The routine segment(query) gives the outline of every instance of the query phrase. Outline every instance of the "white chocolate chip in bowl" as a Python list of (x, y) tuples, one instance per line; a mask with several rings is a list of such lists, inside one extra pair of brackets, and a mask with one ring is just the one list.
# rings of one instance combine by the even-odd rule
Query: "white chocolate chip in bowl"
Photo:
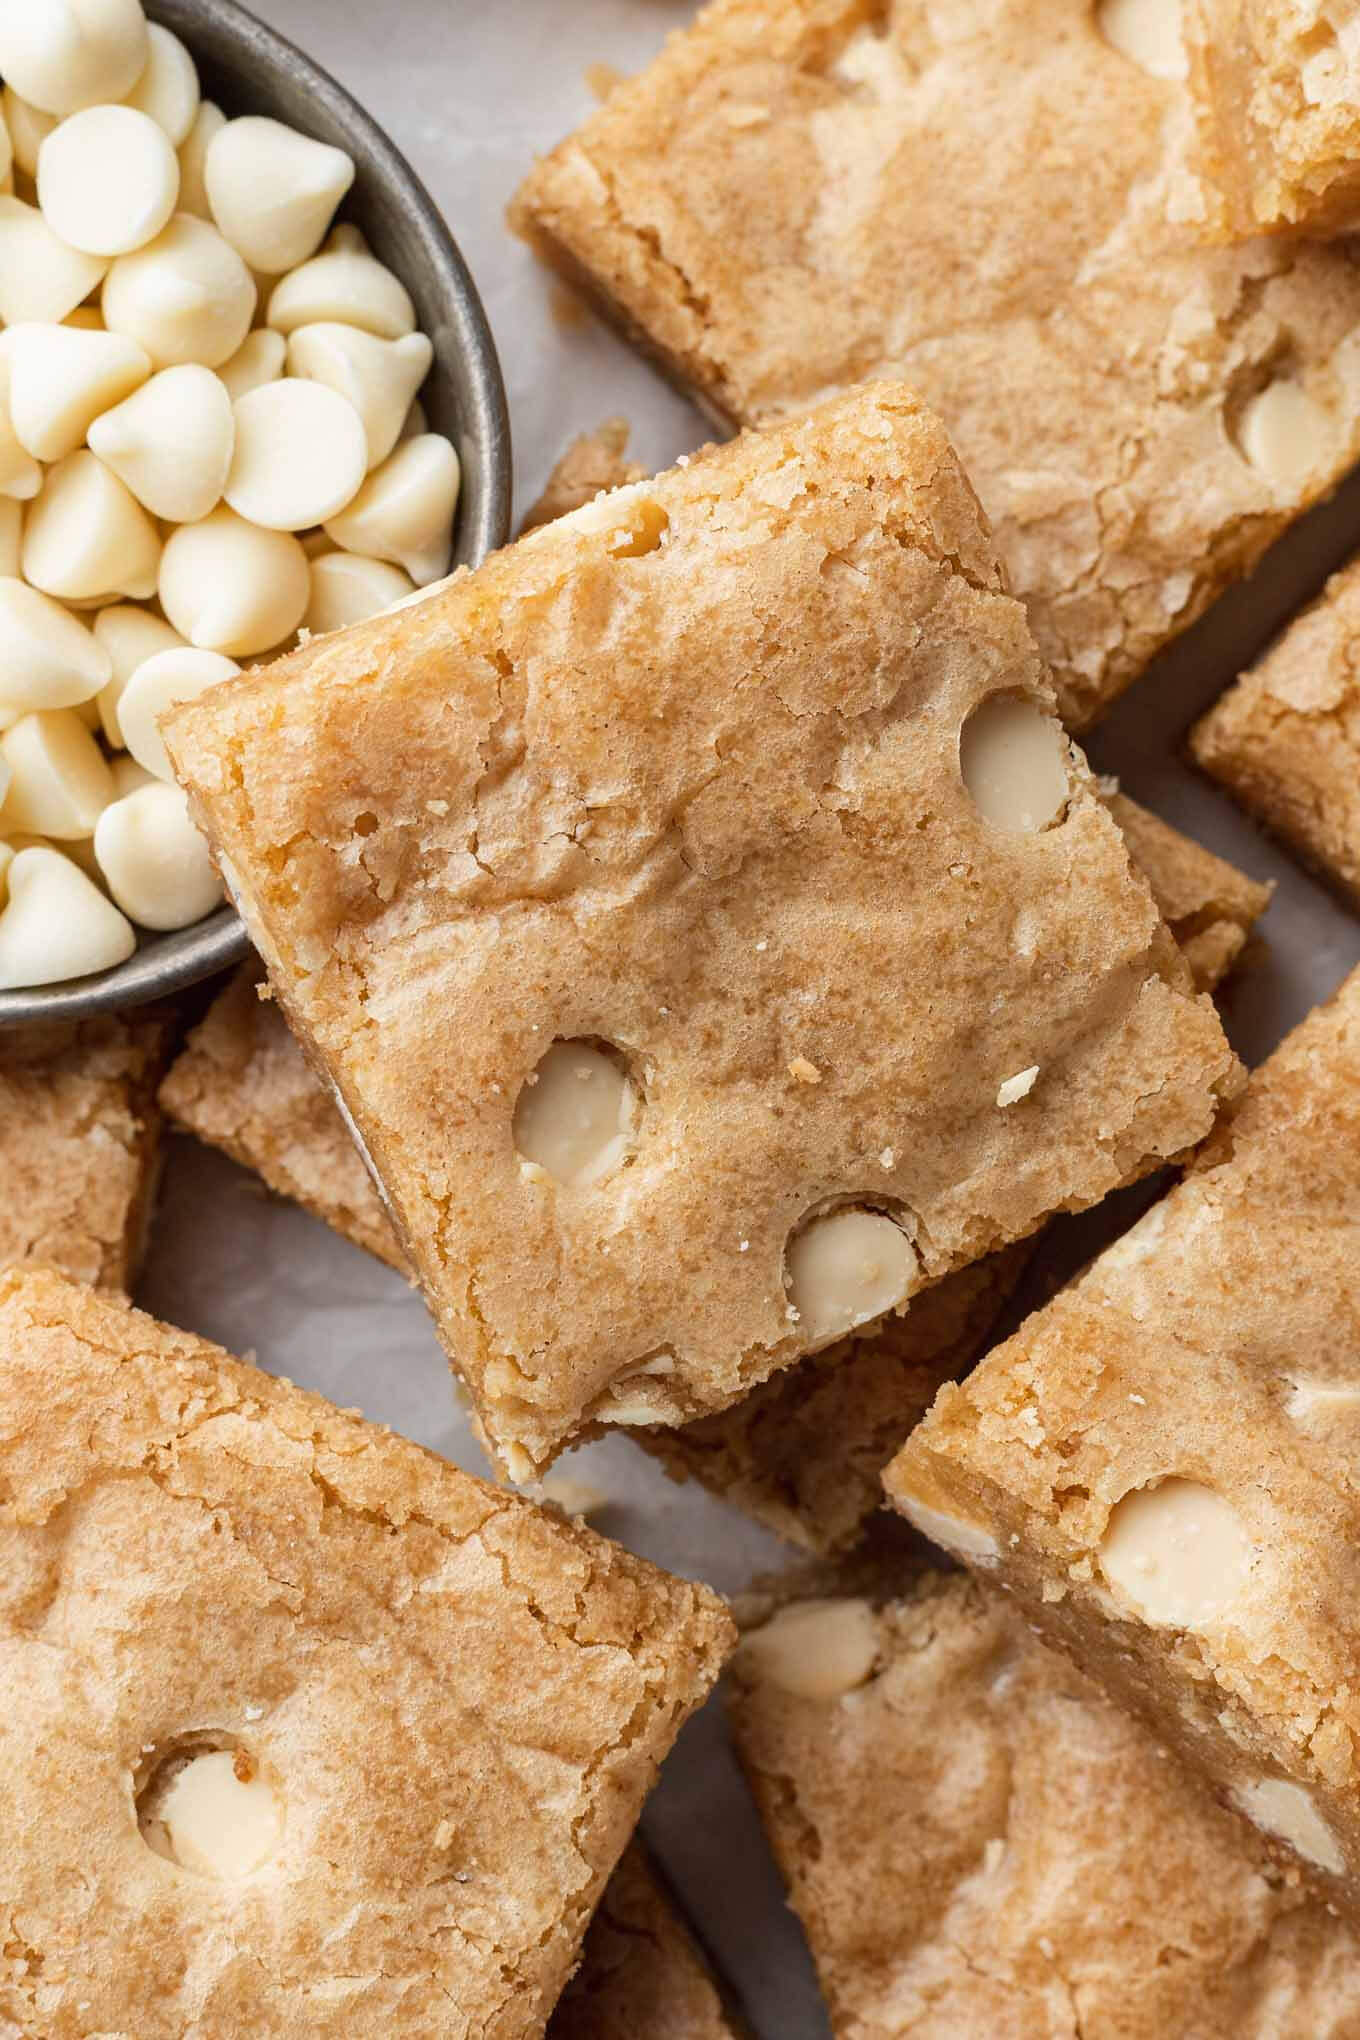
[(272, 1777), (255, 1759), (239, 1748), (191, 1747), (163, 1763), (137, 1798), (138, 1827), (146, 1846), (168, 1862), (202, 1877), (229, 1883), (244, 1879), (263, 1866), (277, 1851), (283, 1833), (285, 1809)]
[(109, 266), (106, 259), (84, 253), (63, 242), (37, 210), (11, 194), (0, 196), (0, 323), (11, 325), (27, 321), (60, 322), (76, 309), (99, 284)]
[(1232, 1795), (1235, 1804), (1257, 1827), (1286, 1843), (1306, 1860), (1338, 1877), (1345, 1874), (1347, 1865), (1341, 1847), (1305, 1788), (1288, 1779), (1266, 1777), (1235, 1788)]
[(344, 151), (320, 142), (274, 120), (256, 115), (227, 121), (211, 141), (204, 165), (204, 184), (215, 223), (254, 271), (276, 276), (296, 268), (317, 252), (338, 206), (354, 182), (355, 164)]
[(149, 38), (140, 0), (0, 0), (0, 76), (30, 103), (53, 115), (64, 116), (103, 101), (117, 100), (134, 87), (149, 58)]
[(165, 133), (172, 147), (178, 151), (192, 133), (200, 106), (200, 90), (196, 64), (182, 41), (173, 33), (155, 22), (149, 24), (149, 45), (146, 63), (133, 89), (124, 95), (121, 103), (150, 117)]
[(310, 563), (311, 592), (304, 620), (305, 629), (316, 635), (340, 629), (389, 609), (392, 604), (415, 592), (409, 576), (394, 565), (354, 553), (332, 551), (313, 558)]
[(425, 334), (412, 333), (387, 341), (351, 326), (327, 322), (298, 328), (286, 342), (289, 374), (316, 380), (336, 391), (353, 405), (362, 419), (367, 441), (369, 468), (382, 463), (397, 445), (417, 393), (431, 367), (434, 347)]
[(122, 481), (88, 449), (79, 449), (46, 471), (43, 486), (27, 513), (21, 558), (24, 577), (42, 591), (69, 601), (98, 601), (121, 595), (143, 600), (156, 592), (161, 549), (159, 530)]
[(95, 697), (113, 676), (111, 656), (89, 629), (61, 604), (16, 578), (0, 578), (0, 673), (5, 706), (19, 711), (70, 708)]
[(72, 709), (28, 712), (0, 735), (0, 753), (9, 771), (9, 784), (0, 813), (0, 825), (6, 832), (21, 831), (59, 840), (90, 838), (101, 811), (114, 796), (110, 769), (90, 731)]
[(264, 384), (272, 381), (283, 375), (288, 344), (284, 336), (262, 326), (252, 331), (235, 354), (217, 372), (233, 403)]
[(1017, 693), (999, 693), (986, 698), (965, 721), (960, 737), (959, 762), (964, 787), (987, 823), (1008, 833), (1037, 833), (1058, 822), (1069, 799), (1068, 742), (1058, 717)]
[(1145, 1621), (1153, 1625), (1193, 1629), (1220, 1616), (1238, 1600), (1249, 1584), (1256, 1550), (1234, 1507), (1221, 1495), (1198, 1481), (1172, 1476), (1128, 1492), (1111, 1511), (1098, 1556), (1103, 1575)]
[(3, 101), (0, 107), (13, 151), (14, 167), (30, 180), (36, 179), (37, 159), (42, 142), (57, 124), (57, 117), (44, 111), (28, 102), (7, 83), (4, 88)]
[(820, 1344), (882, 1316), (908, 1298), (919, 1283), (920, 1265), (915, 1249), (901, 1226), (881, 1210), (847, 1205), (815, 1215), (792, 1236), (786, 1252), (786, 1290), (806, 1341)]
[(615, 1052), (588, 1040), (555, 1041), (521, 1089), (514, 1111), (512, 1133), (514, 1144), (524, 1164), (569, 1187), (587, 1187), (619, 1168), (634, 1143), (637, 1118), (637, 1096), (625, 1067)]
[(226, 117), (214, 102), (204, 100), (200, 102), (189, 131), (179, 148), (180, 178), (179, 210), (211, 223), (212, 216), (204, 179), (207, 152), (213, 140), (225, 124)]
[(159, 728), (160, 719), (173, 705), (196, 697), (241, 671), (234, 660), (216, 652), (188, 646), (156, 653), (139, 665), (123, 688), (117, 709), (124, 743), (134, 759), (159, 780), (171, 782), (174, 777)]
[(385, 462), (373, 471), (345, 510), (325, 520), (327, 532), (342, 549), (365, 553), (401, 566), (419, 589), (444, 577), (449, 570), (453, 518), (459, 494), (461, 474), (457, 453), (451, 443), (437, 434), (426, 434), (400, 444)]
[(131, 253), (156, 237), (169, 221), (179, 195), (179, 164), (167, 134), (148, 115), (121, 104), (90, 107), (62, 122), (42, 143), (38, 162), (37, 189), (40, 208), (49, 226), (68, 245), (90, 255), (112, 257)]
[(1153, 77), (1165, 80), (1184, 80), (1188, 72), (1181, 20), (1181, 0), (1098, 0), (1097, 17), (1102, 36), (1115, 49)]
[(362, 421), (351, 402), (323, 384), (287, 376), (251, 391), (235, 404), (235, 449), (224, 492), (228, 503), (241, 517), (268, 530), (298, 531), (324, 524), (351, 503), (367, 474), (367, 445)]
[(93, 837), (95, 858), (115, 904), (141, 927), (159, 931), (181, 928), (196, 922), (222, 900), (222, 888), (212, 864), (207, 843), (190, 818), (186, 796), (179, 787), (152, 781), (116, 797), (101, 813)]
[(1237, 422), (1236, 437), (1240, 453), (1271, 487), (1292, 495), (1314, 475), (1324, 472), (1338, 435), (1335, 421), (1322, 404), (1294, 379), (1280, 375), (1247, 401)]
[(14, 429), (9, 408), (10, 373), (9, 350), (0, 337), (0, 501), (27, 501), (36, 496), (42, 486), (42, 469), (38, 462), (25, 450)]
[(98, 695), (99, 718), (109, 745), (121, 748), (125, 742), (118, 716), (118, 704), (124, 688), (139, 665), (157, 653), (184, 646), (185, 640), (163, 619), (151, 611), (129, 604), (114, 604), (97, 611), (92, 627), (94, 636), (112, 663), (110, 677)]
[(81, 977), (117, 966), (133, 953), (137, 941), (131, 924), (72, 860), (54, 848), (39, 846), (21, 850), (7, 867), (7, 903), (0, 913), (0, 990), (17, 989)]
[(310, 595), (309, 563), (301, 546), (291, 533), (264, 530), (244, 520), (227, 506), (220, 506), (202, 521), (177, 528), (166, 542), (161, 560), (159, 597), (168, 620), (191, 645), (242, 658), (268, 650), (288, 637), (301, 623)]
[(382, 338), (393, 340), (416, 330), (416, 313), (408, 292), (398, 278), (372, 255), (360, 231), (345, 224), (335, 229), (322, 252), (283, 278), (270, 295), (266, 324), (288, 335), (301, 326), (323, 322), (337, 322), (354, 326)]
[(105, 411), (89, 428), (89, 445), (153, 516), (182, 525), (203, 519), (221, 500), (232, 460), (235, 443), (235, 424), (231, 400), (220, 377), (198, 364), (183, 364), (159, 371), (123, 402)]
[(818, 1702), (837, 1701), (865, 1684), (872, 1676), (879, 1650), (877, 1623), (871, 1603), (861, 1598), (807, 1600), (780, 1610), (767, 1622), (742, 1637), (734, 1664), (737, 1676), (747, 1682), (771, 1685), (794, 1698)]
[(148, 245), (114, 260), (104, 283), (101, 303), (106, 328), (123, 333), (145, 348), (157, 368), (192, 363), (215, 369), (234, 355), (247, 337), (256, 303), (256, 286), (245, 263), (215, 227), (189, 213), (178, 212)]
[(3, 339), (9, 370), (9, 409), (16, 437), (35, 459), (52, 464), (78, 449), (99, 415), (119, 403), (145, 382), (151, 371), (150, 357), (127, 337), (80, 325), (29, 322), (8, 328)]

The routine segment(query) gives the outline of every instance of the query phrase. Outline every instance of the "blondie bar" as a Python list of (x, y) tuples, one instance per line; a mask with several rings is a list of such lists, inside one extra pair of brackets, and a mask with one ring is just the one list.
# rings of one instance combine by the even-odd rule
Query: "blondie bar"
[(1033, 1636), (998, 1594), (963, 1576), (934, 1574), (885, 1606), (859, 1597), (790, 1605), (746, 1639), (735, 1660), (731, 1711), (738, 1747), (777, 1858), (811, 1945), (838, 2040), (959, 2040), (964, 2036), (1076, 2040), (1345, 2040), (1360, 2029), (1360, 1940), (1292, 1879), (1271, 1873), (1246, 1835), (1145, 1731)]
[(523, 517), (521, 530), (526, 532), (583, 506), (603, 492), (644, 478), (646, 470), (625, 458), (630, 429), (627, 419), (612, 418), (572, 441), (555, 462), (541, 493)]
[(1238, 238), (1284, 231), (1331, 237), (1360, 228), (1360, 16), (1348, 0), (1184, 0), (1185, 35), (1198, 138), (1198, 167), (1212, 190), (1213, 221), (1221, 233)]
[(166, 720), (168, 742), (295, 1030), (338, 1087), (491, 1446), (520, 1478), (597, 1425), (676, 1424), (733, 1402), (778, 1369), (906, 1303), (917, 1290), (1199, 1140), (1238, 1074), (1209, 1001), (1192, 997), (1186, 969), (1080, 756), (1065, 740), (1020, 606), (1009, 598), (977, 503), (936, 420), (900, 385), (874, 385), (558, 519), (423, 600), (214, 689)]
[(141, 1256), (157, 1175), (160, 1123), (155, 1090), (167, 1058), (172, 1029), (165, 1015), (144, 1015), (104, 1016), (77, 1023), (46, 1023), (0, 1032), (0, 1263), (36, 1258), (55, 1264), (77, 1279), (110, 1287), (128, 1288)]
[(1198, 763), (1306, 860), (1330, 876), (1356, 904), (1360, 904), (1360, 560), (1333, 577), (1318, 602), (1293, 621), (1266, 655), (1222, 697), (1191, 733), (1191, 749)]
[(1352, 247), (1289, 243), (1209, 249), (1196, 245), (1201, 186), (1183, 164), (1189, 109), (1184, 81), (1152, 75), (1102, 35), (1094, 0), (878, 0), (719, 0), (529, 174), (512, 221), (721, 419), (749, 424), (875, 375), (903, 376), (940, 414), (993, 521), (999, 550), (1074, 727), (1092, 719), (1306, 504), (1334, 484), (1360, 453), (1360, 264)]
[(946, 1386), (885, 1477), (889, 1495), (919, 1528), (1008, 1586), (1029, 1616), (1208, 1775), (1224, 1798), (1299, 1856), (1338, 1902), (1360, 1905), (1360, 1498), (1355, 1481), (1360, 1399), (1360, 971), (1276, 1050), (1181, 1185), (957, 1387)]
[(642, 1845), (634, 1841), (625, 1852), (607, 1886), (584, 1942), (582, 1965), (563, 1996), (549, 2028), (548, 2040), (737, 2040), (738, 2029), (730, 2019), (704, 1957), (662, 1887)]
[(0, 2026), (17, 2034), (136, 2034), (139, 2040), (236, 2040), (245, 2033), (537, 2036), (574, 1964), (583, 1930), (675, 1731), (715, 1676), (732, 1630), (722, 1604), (584, 1530), (469, 1477), (429, 1453), (47, 1269), (0, 1273), (0, 1492), (6, 1937), (0, 1956)]

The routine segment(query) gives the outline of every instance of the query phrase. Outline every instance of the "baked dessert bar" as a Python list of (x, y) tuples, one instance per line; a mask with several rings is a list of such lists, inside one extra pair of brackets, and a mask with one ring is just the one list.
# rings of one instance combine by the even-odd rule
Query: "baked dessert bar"
[(1212, 217), (1222, 232), (1237, 237), (1285, 231), (1327, 236), (1353, 232), (1360, 224), (1360, 44), (1353, 7), (1330, 0), (1184, 0), (1185, 34), (1197, 128), (1199, 169), (1212, 188)]
[(235, 2040), (241, 2033), (538, 2035), (573, 1965), (583, 1929), (675, 1731), (715, 1677), (732, 1629), (721, 1603), (582, 1529), (475, 1480), (414, 1446), (47, 1269), (0, 1273), (2, 1593), (7, 1933), (0, 1959), (0, 2024), (16, 2033), (136, 2034), (139, 2040)]
[(738, 2040), (738, 2027), (731, 2021), (707, 1963), (662, 1886), (641, 1842), (631, 1843), (609, 1881), (586, 1937), (581, 1968), (564, 1993), (549, 2028), (549, 2040)]
[(173, 711), (166, 736), (294, 1029), (338, 1086), (493, 1451), (521, 1478), (598, 1424), (675, 1424), (737, 1400), (759, 1381), (1038, 1224), (1054, 1208), (1085, 1205), (1201, 1138), (1238, 1073), (1209, 1002), (1190, 996), (1186, 970), (1083, 763), (1063, 738), (1020, 606), (1006, 596), (983, 518), (937, 422), (900, 385), (876, 385), (584, 507), (411, 606), (311, 645)]
[(1039, 1644), (1000, 1596), (964, 1576), (931, 1574), (885, 1606), (857, 1596), (791, 1604), (747, 1638), (734, 1663), (731, 1714), (739, 1749), (775, 1853), (811, 1945), (837, 2040), (953, 2040), (965, 2035), (1098, 2040), (1341, 2040), (1360, 2029), (1360, 1941), (1292, 1878), (1270, 1871), (1241, 1829), (1155, 1741), (1062, 1658)]
[(1264, 657), (1219, 700), (1192, 732), (1191, 749), (1198, 763), (1307, 861), (1331, 877), (1354, 902), (1360, 903), (1360, 560), (1334, 575), (1318, 602), (1293, 621)]
[(555, 462), (543, 490), (524, 517), (520, 530), (529, 531), (583, 506), (603, 492), (644, 478), (646, 470), (624, 458), (631, 429), (626, 419), (617, 416), (573, 440)]
[(154, 1094), (170, 1048), (171, 1028), (167, 1016), (145, 1013), (27, 1026), (0, 1033), (0, 1263), (35, 1257), (59, 1266), (75, 1278), (104, 1286), (128, 1288), (141, 1258), (158, 1169), (160, 1122)]
[(1185, 83), (1153, 75), (1103, 37), (1094, 0), (972, 0), (945, 8), (909, 0), (719, 0), (527, 177), (511, 220), (720, 419), (749, 424), (876, 375), (902, 376), (940, 414), (995, 526), (998, 548), (1074, 727), (1090, 721), (1312, 500), (1333, 485), (1360, 453), (1360, 265), (1348, 245), (1199, 246), (1201, 187), (1183, 163), (1189, 112)]
[(1354, 1556), (1360, 1532), (1355, 1471), (1360, 1405), (1360, 971), (1275, 1051), (1179, 1187), (956, 1387), (948, 1385), (885, 1475), (889, 1496), (919, 1528), (1008, 1586), (1027, 1615), (1208, 1775), (1223, 1797), (1298, 1855), (1335, 1900), (1355, 1910), (1360, 1892), (1360, 1605)]
[(1117, 793), (1109, 797), (1109, 805), (1134, 862), (1147, 879), (1155, 901), (1188, 964), (1197, 989), (1213, 992), (1238, 962), (1257, 921), (1270, 905), (1274, 884), (1256, 880), (1125, 795)]

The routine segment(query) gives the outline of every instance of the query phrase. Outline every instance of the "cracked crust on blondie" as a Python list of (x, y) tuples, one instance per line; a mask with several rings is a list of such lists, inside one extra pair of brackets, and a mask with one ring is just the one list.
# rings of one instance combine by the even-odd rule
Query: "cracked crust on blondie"
[(1164, 2040), (1173, 2033), (1215, 2040), (1345, 2040), (1360, 2027), (1360, 1945), (1351, 1929), (1264, 1863), (1240, 1828), (1162, 1748), (1060, 1656), (1042, 1647), (1001, 1597), (964, 1576), (929, 1574), (906, 1596), (873, 1608), (861, 1599), (839, 1618), (842, 1641), (863, 1635), (851, 1689), (822, 1698), (789, 1691), (764, 1663), (760, 1630), (735, 1658), (730, 1706), (739, 1752), (817, 1966), (837, 2040), (954, 2040), (965, 2034), (1021, 2040)]
[[(385, 1190), (400, 1236), (495, 1452), (521, 1478), (597, 1424), (679, 1423), (724, 1406), (835, 1334), (804, 1331), (785, 1282), (796, 1229), (849, 1203), (887, 1216), (911, 1269), (896, 1300), (1032, 1230), (1054, 1209), (1083, 1207), (1200, 1139), (1238, 1075), (1210, 1002), (1200, 999), (1081, 757), (1061, 739), (1044, 670), (1001, 574), (979, 507), (936, 420), (900, 385), (875, 385), (560, 518), (415, 605), (326, 639), (175, 710), (167, 739), (294, 1029), (334, 1082)], [(598, 1182), (561, 1183), (517, 1147), (516, 1112), (554, 1041), (604, 1045), (625, 1067), (637, 1111), (620, 1161)], [(1014, 703), (1059, 773), (1054, 825), (1037, 831), (989, 822), (964, 785), (960, 734), (977, 710)], [(1026, 1097), (1005, 1112), (999, 1086), (1031, 1070)]]
[[(511, 222), (723, 421), (751, 424), (872, 376), (902, 376), (940, 415), (995, 526), (998, 550), (1054, 677), (1070, 725), (1087, 724), (1229, 583), (1247, 571), (1298, 510), (1333, 486), (1360, 453), (1360, 268), (1353, 247), (1277, 242), (1211, 250), (1195, 245), (1203, 188), (1183, 163), (1190, 116), (1185, 85), (1151, 77), (1101, 37), (1091, 0), (719, 0), (527, 176)], [(1275, 378), (1299, 387), (1318, 428), (1315, 457), (1272, 477), (1241, 451), (1245, 407)]]
[(1246, 672), (1195, 727), (1190, 742), (1196, 762), (1307, 862), (1331, 878), (1355, 904), (1360, 905), (1360, 564), (1357, 560), (1334, 576), (1317, 602), (1293, 621), (1255, 667)]
[(75, 1279), (125, 1290), (134, 1278), (143, 1250), (157, 1176), (160, 1132), (155, 1090), (169, 1049), (173, 1029), (168, 1016), (144, 1014), (32, 1025), (0, 1033), (0, 1173), (5, 1187), (0, 1203), (0, 1263), (36, 1258), (60, 1267)]
[(738, 2040), (738, 2027), (730, 2021), (704, 1956), (662, 1886), (642, 1844), (635, 1840), (626, 1850), (606, 1888), (586, 1937), (581, 1967), (564, 1994), (549, 2028), (548, 2040)]
[(1186, 1180), (958, 1386), (947, 1386), (884, 1477), (890, 1499), (928, 1534), (1007, 1585), (1026, 1614), (1212, 1779), (1221, 1796), (1257, 1822), (1353, 1915), (1360, 1900), (1360, 1635), (1354, 1584), (1360, 1510), (1355, 1478), (1360, 1412), (1360, 971), (1276, 1050), (1197, 1158)]
[[(512, 2040), (538, 2034), (574, 1963), (583, 1929), (677, 1728), (714, 1679), (732, 1631), (722, 1603), (582, 1529), (479, 1482), (405, 1441), (45, 1269), (0, 1273), (0, 1542), (1, 1743), (7, 1794), (0, 2025), (22, 2034), (136, 2034), (139, 2040), (406, 2032)], [(139, 1832), (139, 1811), (162, 1766), (206, 1742), (237, 1750), (272, 1784), (279, 1818), (271, 1852), (250, 1874), (222, 1882), (154, 1852)]]

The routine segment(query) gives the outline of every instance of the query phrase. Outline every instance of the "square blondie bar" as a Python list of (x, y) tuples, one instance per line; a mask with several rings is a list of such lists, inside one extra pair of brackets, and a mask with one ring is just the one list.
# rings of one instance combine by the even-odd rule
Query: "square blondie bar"
[(1179, 1186), (957, 1387), (946, 1386), (885, 1477), (890, 1498), (925, 1532), (1004, 1583), (1030, 1617), (1212, 1779), (1222, 1796), (1299, 1856), (1335, 1900), (1360, 1911), (1360, 1499), (1354, 1472), (1360, 1437), (1360, 971), (1278, 1048)]
[(1196, 246), (1201, 187), (1183, 163), (1189, 108), (1184, 82), (1152, 75), (1103, 36), (1094, 0), (878, 0), (717, 0), (526, 178), (512, 222), (722, 420), (746, 424), (804, 406), (869, 376), (902, 376), (941, 416), (979, 493), (1072, 727), (1088, 723), (1360, 453), (1360, 263), (1351, 245)]
[(1198, 168), (1211, 188), (1214, 220), (1223, 234), (1240, 238), (1262, 233), (1293, 232), (1324, 236), (1342, 235), (1360, 227), (1360, 35), (1352, 6), (1332, 0), (1184, 0), (1185, 35), (1198, 136)]
[(1088, 1204), (1203, 1137), (1238, 1071), (1081, 759), (1065, 740), (1020, 606), (1009, 597), (977, 503), (936, 420), (901, 386), (880, 384), (585, 506), (409, 607), (321, 641), (173, 711), (166, 737), (294, 1029), (337, 1086), (491, 1446), (520, 1478), (598, 1424), (676, 1424), (738, 1400), (756, 1383), (1066, 1208)]
[(730, 2017), (705, 1958), (663, 1888), (642, 1844), (634, 1841), (625, 1852), (607, 1886), (586, 1937), (581, 1968), (567, 1988), (550, 2025), (548, 2040), (738, 2040), (738, 2029)]
[(1257, 665), (1241, 676), (1191, 732), (1191, 750), (1198, 763), (1305, 860), (1329, 876), (1355, 904), (1360, 904), (1360, 561), (1354, 561), (1330, 580), (1321, 598), (1290, 624)]
[(0, 1033), (0, 1263), (36, 1258), (57, 1265), (74, 1278), (103, 1286), (128, 1288), (141, 1257), (158, 1172), (160, 1121), (155, 1092), (169, 1052), (172, 1030), (168, 1016), (143, 1014), (31, 1025)]
[(0, 2025), (17, 2034), (135, 2034), (138, 2040), (230, 2040), (261, 2033), (537, 2036), (572, 1968), (584, 1928), (674, 1733), (714, 1678), (731, 1635), (723, 1604), (581, 1529), (469, 1477), (424, 1451), (48, 1269), (0, 1273), (0, 1505), (6, 1937), (0, 1956)]
[(962, 1575), (932, 1575), (882, 1606), (860, 1596), (791, 1604), (746, 1638), (733, 1666), (731, 1712), (737, 1744), (776, 1856), (809, 1939), (837, 2040), (1068, 2040), (1345, 2040), (1360, 2029), (1360, 1940), (1293, 1880), (1272, 1874), (1240, 1827), (1156, 1742), (1061, 1657), (1040, 1645), (1001, 1597)]

